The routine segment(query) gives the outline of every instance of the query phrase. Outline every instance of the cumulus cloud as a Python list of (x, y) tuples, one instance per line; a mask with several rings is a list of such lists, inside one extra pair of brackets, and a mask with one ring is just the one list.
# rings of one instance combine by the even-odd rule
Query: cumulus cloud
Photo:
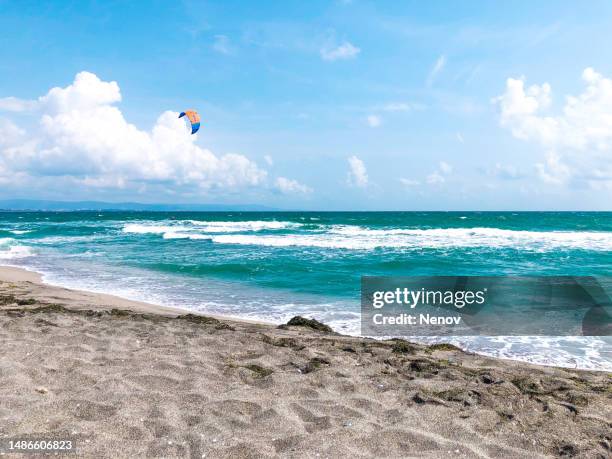
[(500, 124), (511, 131), (514, 137), (541, 146), (546, 152), (545, 161), (537, 164), (536, 168), (541, 178), (550, 183), (564, 183), (573, 177), (578, 179), (588, 177), (592, 169), (600, 169), (610, 163), (610, 152), (612, 148), (612, 80), (603, 76), (591, 68), (586, 68), (581, 75), (585, 86), (584, 92), (576, 96), (568, 95), (561, 110), (556, 113), (550, 113), (552, 94), (551, 86), (547, 83), (525, 87), (524, 79), (507, 78), (505, 93), (492, 100), (500, 107)]
[(355, 58), (360, 52), (361, 50), (347, 41), (338, 46), (329, 46), (323, 47), (320, 51), (321, 58), (324, 60), (329, 61), (343, 60)]
[(352, 156), (348, 158), (349, 168), (348, 176), (347, 180), (349, 185), (358, 187), (363, 188), (368, 185), (368, 177), (367, 170), (363, 161), (356, 156)]
[(25, 135), (25, 130), (20, 128), (14, 123), (7, 119), (0, 118), (0, 147), (13, 145), (22, 139)]
[(277, 190), (284, 194), (307, 194), (313, 192), (312, 188), (302, 184), (295, 180), (284, 178), (286, 177), (278, 177), (275, 183)]
[(0, 123), (0, 169), (20, 177), (63, 177), (83, 186), (118, 187), (137, 190), (146, 185), (168, 187), (200, 193), (210, 190), (232, 191), (246, 187), (265, 186), (268, 173), (241, 154), (216, 155), (195, 143), (197, 137), (190, 134), (176, 112), (168, 111), (161, 114), (150, 131), (141, 130), (126, 120), (116, 104), (122, 100), (118, 83), (101, 81), (94, 73), (80, 72), (69, 86), (52, 88), (47, 94), (34, 101), (23, 101), (12, 98), (10, 104), (4, 104), (3, 108), (28, 107), (38, 119), (38, 128), (25, 131), (10, 120), (4, 118)]
[(375, 128), (381, 126), (382, 122), (382, 120), (379, 116), (375, 115), (370, 115), (366, 117), (366, 121), (369, 127)]
[(14, 112), (19, 112), (28, 111), (33, 109), (37, 106), (37, 101), (24, 100), (13, 97), (6, 97), (4, 98), (0, 98), (0, 110)]
[(546, 156), (545, 163), (536, 163), (536, 169), (540, 178), (545, 182), (553, 184), (563, 184), (571, 177), (571, 171), (569, 167), (561, 162), (559, 156), (554, 152), (549, 152)]

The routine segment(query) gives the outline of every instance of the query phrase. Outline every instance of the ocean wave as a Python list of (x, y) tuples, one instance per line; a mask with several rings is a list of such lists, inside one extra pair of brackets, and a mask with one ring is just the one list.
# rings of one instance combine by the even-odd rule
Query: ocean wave
[(8, 230), (12, 233), (16, 235), (21, 235), (26, 234), (31, 232), (33, 230)]
[(146, 234), (162, 234), (167, 232), (171, 232), (177, 230), (176, 226), (153, 225), (151, 224), (125, 224), (122, 231), (125, 233)]
[[(187, 220), (169, 224), (141, 223), (133, 223), (124, 225), (122, 230), (124, 233), (145, 234), (163, 234), (166, 239), (179, 238), (187, 238), (186, 234), (190, 233), (192, 239), (208, 239), (208, 237), (202, 237), (194, 236), (194, 234), (221, 233), (252, 232), (266, 230), (276, 230), (296, 228), (302, 225), (298, 223), (277, 221), (209, 221)], [(173, 237), (180, 233), (182, 237)]]
[(347, 238), (336, 238), (325, 235), (284, 235), (280, 236), (264, 235), (222, 235), (212, 236), (213, 243), (227, 244), (250, 245), (256, 245), (274, 247), (307, 246), (309, 247), (332, 248), (359, 249), (375, 248), (375, 246), (361, 244), (360, 241), (352, 241)]
[(19, 245), (15, 239), (11, 238), (0, 238), (0, 260), (7, 260), (23, 258), (29, 257), (34, 255), (34, 253), (30, 247), (23, 245)]
[(111, 237), (108, 235), (69, 235), (65, 236), (47, 236), (36, 240), (37, 243), (46, 244), (71, 244), (79, 242), (99, 241)]
[(4, 245), (8, 245), (16, 241), (12, 238), (8, 238), (4, 237), (5, 238), (0, 238), (0, 247)]
[(540, 251), (547, 251), (561, 248), (606, 251), (612, 250), (612, 232), (587, 232), (521, 231), (492, 228), (407, 229), (369, 229), (357, 226), (334, 225), (325, 233), (277, 235), (221, 235), (213, 236), (213, 242), (227, 244), (256, 245), (277, 247), (302, 246), (343, 249), (408, 248), (447, 248), (478, 247), (511, 248)]
[(170, 231), (163, 233), (163, 239), (180, 239), (201, 240), (211, 240), (211, 236), (195, 233), (181, 232)]
[(254, 231), (269, 230), (275, 230), (295, 228), (302, 226), (300, 223), (281, 221), (208, 221), (188, 220), (188, 222), (196, 227), (200, 231), (208, 233), (217, 233)]

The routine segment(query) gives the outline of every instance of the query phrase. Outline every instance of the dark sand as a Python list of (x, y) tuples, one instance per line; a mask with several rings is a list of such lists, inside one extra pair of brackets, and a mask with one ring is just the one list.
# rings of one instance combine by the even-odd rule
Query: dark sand
[(44, 285), (36, 274), (10, 268), (0, 268), (0, 437), (69, 437), (77, 440), (78, 457), (505, 457), (611, 457), (612, 436), (612, 379), (609, 373), (561, 369), (482, 357), (444, 346), (432, 347), (345, 337), (300, 327), (280, 329), (268, 325), (192, 316), (177, 317), (178, 311), (97, 294), (70, 290)]

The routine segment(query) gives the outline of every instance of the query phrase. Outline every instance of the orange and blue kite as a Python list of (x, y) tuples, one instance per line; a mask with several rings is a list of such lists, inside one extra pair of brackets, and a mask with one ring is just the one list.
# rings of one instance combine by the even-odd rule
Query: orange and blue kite
[(185, 116), (187, 116), (191, 126), (191, 134), (194, 134), (199, 130), (200, 126), (200, 115), (194, 110), (186, 110), (185, 112), (181, 112), (179, 116), (179, 118), (181, 118)]

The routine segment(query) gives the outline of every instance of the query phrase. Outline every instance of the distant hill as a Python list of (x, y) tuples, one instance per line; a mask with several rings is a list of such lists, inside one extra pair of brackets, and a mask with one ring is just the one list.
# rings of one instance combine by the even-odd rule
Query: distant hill
[(272, 211), (279, 210), (273, 208), (259, 205), (199, 204), (153, 204), (126, 202), (116, 203), (93, 201), (57, 201), (18, 199), (11, 200), (0, 200), (0, 211), (85, 211), (89, 210), (96, 211)]

